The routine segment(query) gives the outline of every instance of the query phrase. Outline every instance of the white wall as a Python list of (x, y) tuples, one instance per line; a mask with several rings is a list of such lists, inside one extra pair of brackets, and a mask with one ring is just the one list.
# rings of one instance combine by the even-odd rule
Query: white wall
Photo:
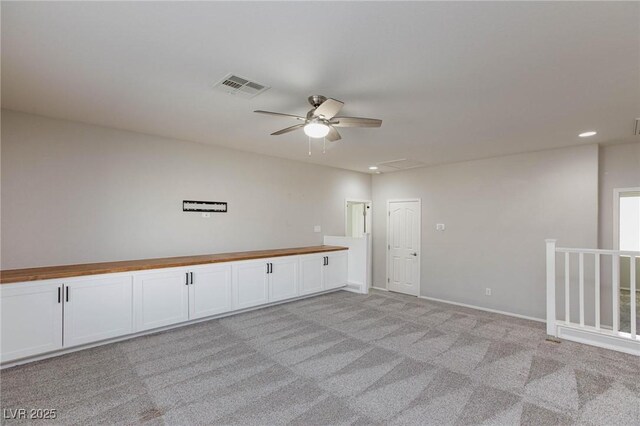
[[(344, 235), (344, 198), (371, 198), (371, 180), (369, 175), (182, 141), (24, 114), (2, 110), (2, 192), (1, 197), (2, 269), (232, 251), (322, 244), (322, 234)], [(229, 212), (204, 219), (197, 213), (182, 213), (182, 199), (225, 201), (229, 202)], [(322, 233), (313, 233), (313, 225), (322, 225)]]
[[(601, 148), (586, 146), (480, 160), (373, 176), (373, 186), (369, 175), (170, 139), (2, 110), (1, 267), (5, 269), (25, 267), (321, 244), (323, 235), (344, 234), (344, 198), (373, 199), (374, 286), (385, 287), (386, 199), (418, 196), (423, 200), (422, 271), (421, 295), (542, 318), (544, 314), (544, 238), (557, 238), (562, 246), (585, 247), (611, 248), (612, 234), (612, 188), (640, 186), (640, 144), (613, 145)], [(181, 212), (182, 199), (229, 201), (229, 212), (204, 219), (197, 214)], [(604, 278), (603, 312), (610, 303)], [(435, 232), (435, 223), (446, 223), (446, 232)], [(312, 233), (315, 224), (323, 225), (322, 234)], [(492, 297), (483, 296), (486, 286), (493, 289)]]
[[(374, 227), (374, 261), (373, 286), (386, 288), (386, 213), (386, 200), (396, 198), (422, 198), (421, 295), (540, 318), (545, 317), (545, 238), (557, 238), (561, 246), (596, 247), (598, 223), (598, 147), (593, 145), (545, 151), (417, 169), (373, 176)], [(445, 232), (435, 232), (435, 223), (445, 223)], [(492, 297), (485, 296), (485, 287), (492, 287)]]
[[(614, 249), (613, 212), (613, 189), (620, 188), (640, 187), (640, 143), (601, 146), (599, 152), (599, 248)], [(609, 318), (611, 314), (611, 265), (609, 259), (601, 265), (601, 273), (603, 318)], [(620, 268), (620, 280), (622, 288), (629, 288), (629, 278), (628, 261), (622, 257)]]
[(600, 148), (599, 163), (600, 188), (599, 229), (599, 238), (600, 248), (607, 249), (613, 249), (613, 192), (614, 188), (619, 188), (640, 187), (640, 143), (634, 143), (630, 144), (623, 144), (604, 146)]

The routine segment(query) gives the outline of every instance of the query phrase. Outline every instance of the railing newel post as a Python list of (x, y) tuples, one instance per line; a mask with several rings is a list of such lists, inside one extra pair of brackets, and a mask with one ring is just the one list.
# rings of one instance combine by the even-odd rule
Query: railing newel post
[(546, 239), (546, 304), (546, 325), (547, 335), (553, 338), (557, 338), (556, 311), (556, 244), (557, 240), (553, 239)]

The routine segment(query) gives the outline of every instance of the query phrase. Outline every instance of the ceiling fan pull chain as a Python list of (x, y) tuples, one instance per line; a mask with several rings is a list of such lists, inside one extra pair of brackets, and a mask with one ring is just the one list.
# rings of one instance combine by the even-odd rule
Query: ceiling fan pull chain
[(311, 137), (308, 137), (308, 155), (311, 156)]

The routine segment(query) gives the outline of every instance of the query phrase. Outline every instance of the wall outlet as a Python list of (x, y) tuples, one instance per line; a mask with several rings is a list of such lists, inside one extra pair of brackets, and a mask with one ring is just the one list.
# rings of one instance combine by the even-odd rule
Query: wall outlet
[(314, 233), (320, 233), (321, 231), (321, 226), (319, 225), (315, 225), (313, 229)]
[(492, 295), (492, 291), (491, 288), (486, 288), (485, 290), (485, 294), (486, 296), (490, 296)]
[(445, 224), (441, 223), (437, 224), (436, 225), (436, 230), (439, 231), (444, 231), (445, 229)]
[(205, 218), (209, 218), (211, 217), (211, 213), (209, 212), (202, 212), (202, 217)]

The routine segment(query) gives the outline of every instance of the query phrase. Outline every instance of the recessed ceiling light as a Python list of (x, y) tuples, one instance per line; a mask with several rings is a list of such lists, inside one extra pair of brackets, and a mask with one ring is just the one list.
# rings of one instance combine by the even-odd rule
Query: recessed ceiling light
[(589, 131), (581, 133), (577, 136), (582, 137), (588, 137), (596, 135), (598, 133), (595, 131)]
[(376, 166), (369, 166), (369, 170), (378, 170), (378, 167)]

